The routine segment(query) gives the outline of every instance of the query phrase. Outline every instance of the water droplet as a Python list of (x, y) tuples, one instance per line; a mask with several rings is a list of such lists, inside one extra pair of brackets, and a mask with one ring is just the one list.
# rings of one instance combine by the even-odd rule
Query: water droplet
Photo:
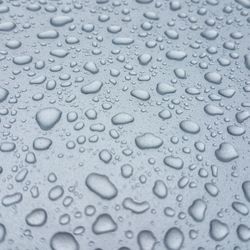
[(163, 140), (157, 136), (151, 133), (145, 133), (142, 135), (138, 136), (135, 138), (135, 142), (138, 148), (143, 150), (146, 149), (151, 149), (158, 148), (163, 145)]
[(90, 173), (86, 179), (86, 184), (89, 189), (101, 198), (109, 200), (112, 199), (117, 196), (118, 191), (117, 190), (116, 186), (111, 182), (107, 176), (95, 173)]
[(80, 248), (79, 244), (76, 240), (73, 235), (67, 232), (56, 232), (51, 238), (50, 242), (50, 246), (52, 250), (61, 250), (65, 249), (70, 250), (79, 250)]
[(179, 228), (175, 227), (171, 227), (166, 233), (164, 239), (164, 243), (167, 249), (170, 250), (177, 250), (181, 249), (182, 246), (184, 242), (184, 235), (182, 231)]
[(96, 219), (93, 224), (92, 229), (95, 234), (104, 234), (116, 231), (117, 229), (117, 225), (113, 219), (109, 214), (100, 214)]
[(41, 208), (37, 208), (28, 213), (25, 219), (27, 224), (30, 226), (35, 227), (43, 226), (46, 223), (47, 219), (47, 214), (46, 210), (45, 210)]

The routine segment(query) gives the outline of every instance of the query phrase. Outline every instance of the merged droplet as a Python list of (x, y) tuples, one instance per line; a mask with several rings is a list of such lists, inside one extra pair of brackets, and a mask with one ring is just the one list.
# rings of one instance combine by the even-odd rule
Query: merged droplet
[(136, 214), (140, 214), (146, 212), (150, 207), (149, 203), (146, 201), (136, 201), (133, 199), (129, 197), (128, 197), (124, 199), (122, 204), (125, 209), (127, 209)]
[(182, 51), (175, 50), (171, 50), (166, 53), (166, 57), (171, 60), (181, 61), (187, 57), (187, 56), (186, 52)]
[(174, 156), (166, 156), (164, 159), (165, 166), (166, 164), (167, 166), (177, 170), (179, 170), (183, 168), (184, 163), (182, 159), (178, 157)]
[(118, 227), (114, 220), (113, 219), (109, 214), (100, 214), (96, 219), (93, 224), (92, 227), (93, 232), (98, 235), (99, 234), (103, 234), (110, 233), (116, 231)]
[(146, 101), (150, 99), (150, 93), (149, 95), (148, 91), (140, 89), (136, 89), (132, 91), (131, 90), (131, 95), (134, 97), (144, 101)]
[(250, 228), (247, 226), (243, 224), (242, 224), (238, 226), (237, 231), (237, 232), (239, 239), (243, 241), (244, 242), (250, 241)]
[(103, 85), (104, 84), (100, 81), (96, 81), (98, 80), (94, 81), (86, 85), (81, 88), (81, 92), (84, 94), (92, 94), (96, 93), (100, 91)]
[(2, 142), (0, 145), (0, 151), (3, 152), (10, 152), (14, 150), (15, 150), (16, 146), (15, 143), (11, 142)]
[(7, 207), (10, 206), (20, 203), (22, 201), (23, 197), (22, 193), (18, 192), (14, 193), (8, 195), (5, 195), (2, 199), (2, 204)]
[(111, 182), (107, 176), (95, 173), (92, 173), (88, 175), (86, 179), (86, 184), (89, 189), (97, 195), (104, 199), (110, 200), (117, 196), (118, 191), (115, 185)]
[(146, 149), (153, 149), (158, 148), (163, 145), (163, 140), (159, 137), (151, 133), (145, 133), (142, 135), (138, 136), (135, 138), (135, 142), (138, 148), (143, 150)]
[(221, 241), (227, 237), (229, 233), (229, 229), (227, 224), (217, 219), (215, 219), (210, 222), (210, 235), (213, 240), (217, 241)]
[(134, 117), (131, 115), (127, 113), (123, 112), (119, 113), (113, 116), (111, 120), (114, 125), (121, 125), (130, 123), (134, 121)]
[(52, 140), (48, 139), (50, 138), (42, 137), (37, 137), (39, 138), (35, 138), (33, 142), (33, 148), (36, 150), (42, 151), (43, 150), (48, 150), (52, 144)]
[(53, 26), (60, 27), (70, 23), (73, 22), (73, 18), (68, 16), (54, 16), (56, 17), (52, 17), (50, 20), (50, 22)]
[(24, 56), (17, 56), (13, 58), (13, 62), (18, 65), (23, 65), (27, 64), (31, 62), (33, 58), (31, 56), (27, 55), (22, 55)]
[(221, 143), (219, 147), (215, 152), (217, 159), (223, 162), (229, 162), (239, 157), (239, 156), (236, 150), (233, 145), (230, 144), (226, 142), (222, 143)]
[(58, 121), (60, 120), (62, 113), (59, 109), (55, 108), (45, 108), (37, 112), (36, 116), (36, 120), (41, 129), (45, 130), (49, 130), (53, 128)]
[(205, 213), (207, 209), (207, 205), (206, 204), (203, 200), (199, 199), (195, 199), (197, 200), (194, 200), (192, 204), (189, 208), (188, 211), (190, 215), (195, 221), (199, 222), (203, 221), (205, 217)]
[(209, 72), (205, 74), (204, 77), (208, 82), (216, 84), (220, 84), (222, 81), (222, 77), (219, 73), (215, 72)]
[(157, 91), (160, 95), (171, 94), (176, 92), (176, 88), (168, 84), (164, 83), (158, 83), (156, 89)]
[(10, 21), (5, 21), (7, 22), (1, 22), (0, 25), (0, 31), (7, 31), (5, 32), (13, 30), (16, 26), (16, 24)]
[(161, 180), (156, 180), (153, 187), (153, 192), (157, 197), (161, 199), (166, 198), (168, 194), (168, 190), (166, 184)]
[(40, 39), (55, 39), (59, 37), (59, 33), (55, 30), (52, 29), (50, 30), (43, 31), (37, 34), (37, 37)]
[(152, 232), (148, 230), (146, 230), (139, 232), (139, 233), (137, 237), (138, 244), (140, 248), (140, 250), (153, 250), (156, 244), (156, 242), (157, 240), (155, 236)]

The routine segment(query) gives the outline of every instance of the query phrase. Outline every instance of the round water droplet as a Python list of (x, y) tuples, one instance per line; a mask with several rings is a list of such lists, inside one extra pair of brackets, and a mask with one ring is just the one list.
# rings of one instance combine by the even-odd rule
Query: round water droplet
[(27, 224), (30, 226), (35, 227), (43, 226), (46, 223), (47, 219), (47, 214), (46, 210), (45, 210), (41, 208), (37, 208), (33, 210), (28, 214), (27, 215), (25, 219)]
[(51, 238), (50, 242), (50, 246), (52, 250), (79, 250), (80, 248), (79, 244), (76, 240), (73, 235), (67, 232), (56, 232)]
[(184, 235), (182, 231), (179, 228), (175, 227), (171, 227), (166, 233), (164, 239), (164, 243), (167, 249), (170, 250), (177, 250), (181, 249), (182, 246), (184, 242)]

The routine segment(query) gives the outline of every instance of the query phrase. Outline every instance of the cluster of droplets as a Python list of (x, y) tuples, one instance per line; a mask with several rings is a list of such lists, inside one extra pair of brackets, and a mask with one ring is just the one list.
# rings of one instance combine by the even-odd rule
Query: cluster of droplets
[(23, 1), (0, 1), (0, 108), (0, 206), (0, 249), (103, 250), (133, 250), (229, 249), (238, 250), (250, 249), (250, 172), (249, 168), (250, 152), (249, 128), (250, 122), (250, 51), (249, 38), (250, 16), (250, 0), (141, 0), (51, 1), (47, 0)]

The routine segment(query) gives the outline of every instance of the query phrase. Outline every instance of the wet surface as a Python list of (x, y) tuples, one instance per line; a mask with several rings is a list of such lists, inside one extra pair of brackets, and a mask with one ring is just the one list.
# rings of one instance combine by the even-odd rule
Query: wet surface
[(0, 250), (159, 250), (222, 249), (250, 250), (250, 142), (249, 138), (250, 132), (250, 0), (133, 0), (129, 1), (119, 0), (73, 1), (59, 0), (17, 1), (0, 1), (0, 228)]

